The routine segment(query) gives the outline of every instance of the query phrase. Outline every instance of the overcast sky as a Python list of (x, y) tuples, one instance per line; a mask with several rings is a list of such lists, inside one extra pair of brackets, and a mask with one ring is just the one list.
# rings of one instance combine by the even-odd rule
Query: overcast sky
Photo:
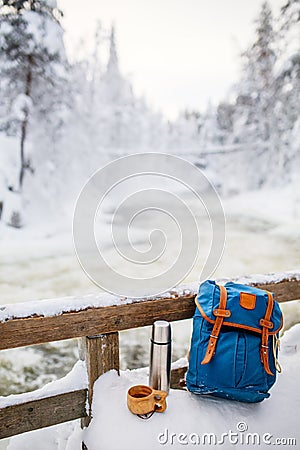
[[(58, 4), (65, 14), (63, 24), (66, 31), (65, 40), (68, 53), (73, 56), (79, 53), (78, 43), (82, 37), (85, 41), (85, 49), (91, 53), (93, 46), (93, 37), (97, 21), (100, 20), (104, 29), (115, 23), (118, 49), (121, 68), (124, 74), (129, 75), (137, 95), (144, 95), (150, 105), (161, 110), (169, 117), (175, 117), (177, 112), (185, 107), (203, 110), (209, 100), (215, 102), (225, 97), (229, 88), (238, 78), (240, 64), (239, 55), (251, 40), (254, 28), (254, 20), (260, 8), (261, 0), (84, 0), (59, 0)], [(283, 4), (283, 0), (272, 0), (273, 11), (278, 14), (279, 7)]]

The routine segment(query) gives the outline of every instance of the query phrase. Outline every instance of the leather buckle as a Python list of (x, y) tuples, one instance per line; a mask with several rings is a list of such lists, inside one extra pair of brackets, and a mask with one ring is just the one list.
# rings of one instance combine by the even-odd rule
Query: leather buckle
[(226, 309), (223, 309), (217, 308), (213, 310), (213, 314), (217, 317), (230, 317), (231, 315), (231, 311)]
[(271, 321), (268, 321), (264, 319), (260, 319), (260, 325), (263, 327), (270, 329), (272, 329), (274, 325)]

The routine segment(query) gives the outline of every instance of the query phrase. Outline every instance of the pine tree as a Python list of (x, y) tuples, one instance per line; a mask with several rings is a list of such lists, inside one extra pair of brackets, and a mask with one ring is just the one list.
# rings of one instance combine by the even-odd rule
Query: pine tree
[(279, 62), (278, 66), (276, 82), (279, 100), (277, 109), (280, 119), (278, 126), (281, 134), (282, 162), (286, 174), (295, 171), (293, 167), (295, 163), (295, 160), (300, 151), (298, 140), (296, 136), (300, 127), (300, 49), (299, 45), (300, 27), (300, 0), (288, 0), (281, 9), (281, 13), (278, 21), (280, 44)]
[[(143, 100), (136, 97), (131, 84), (125, 76), (121, 73), (116, 42), (115, 29), (112, 25), (109, 41), (109, 56), (106, 69), (99, 83), (98, 98), (99, 109), (97, 115), (98, 128), (101, 127), (103, 132), (98, 134), (101, 140), (101, 145), (111, 151), (124, 152), (135, 149), (140, 151), (151, 145), (155, 145), (157, 140), (156, 132), (161, 126), (161, 118), (156, 114), (151, 111)], [(150, 145), (151, 138), (153, 139)]]
[[(66, 115), (66, 106), (67, 100), (66, 87), (67, 65), (62, 38), (62, 29), (59, 22), (61, 15), (56, 6), (56, 2), (51, 0), (43, 1), (34, 0), (28, 1), (16, 1), (8, 0), (1, 3), (0, 12), (0, 44), (1, 48), (0, 61), (1, 76), (0, 87), (1, 91), (0, 102), (0, 132), (18, 144), (19, 150), (14, 165), (19, 167), (18, 174), (14, 180), (10, 179), (10, 184), (6, 186), (10, 191), (20, 195), (20, 201), (11, 203), (21, 205), (22, 199), (26, 193), (24, 189), (24, 180), (27, 172), (35, 175), (27, 178), (29, 183), (35, 178), (31, 192), (36, 196), (41, 189), (41, 177), (47, 178), (48, 174), (45, 165), (51, 166), (56, 142)], [(7, 200), (4, 204), (4, 210), (7, 222), (14, 226), (16, 221), (12, 221), (12, 216), (16, 217), (17, 212), (20, 217), (19, 224), (23, 223), (22, 212), (14, 210), (15, 206), (9, 205), (12, 195), (7, 195)], [(10, 151), (7, 147), (1, 151)], [(46, 179), (46, 185), (52, 184)]]
[(263, 141), (267, 142), (270, 138), (272, 124), (272, 114), (274, 103), (274, 68), (276, 60), (276, 56), (274, 48), (274, 41), (275, 37), (273, 27), (273, 22), (272, 13), (268, 3), (264, 2), (260, 14), (257, 20), (256, 39), (254, 43), (246, 53), (248, 79), (251, 88), (251, 98), (254, 99), (254, 113), (250, 120), (255, 121), (257, 136)]
[(244, 63), (243, 68), (243, 75), (241, 81), (238, 85), (233, 123), (233, 143), (249, 144), (248, 152), (244, 152), (244, 163), (247, 168), (249, 187), (254, 188), (265, 184), (273, 173), (277, 170), (279, 149), (278, 144), (277, 119), (275, 112), (276, 106), (275, 66), (276, 62), (276, 37), (273, 26), (273, 19), (272, 12), (267, 2), (264, 2), (256, 22), (255, 41), (243, 54)]
[[(2, 2), (0, 13), (0, 33), (1, 53), (0, 62), (2, 77), (1, 90), (3, 94), (1, 98), (1, 113), (5, 112), (6, 120), (1, 116), (1, 128), (7, 135), (18, 136), (20, 149), (20, 167), (18, 180), (13, 188), (22, 192), (25, 172), (29, 170), (33, 171), (32, 163), (26, 153), (26, 144), (32, 121), (34, 115), (45, 116), (50, 116), (53, 112), (50, 107), (55, 96), (55, 89), (60, 79), (57, 68), (61, 56), (56, 49), (51, 48), (47, 39), (47, 29), (49, 25), (49, 20), (55, 22), (57, 26), (57, 9), (48, 7), (47, 2), (41, 2), (34, 0), (29, 2), (8, 0)], [(38, 21), (33, 17), (38, 15)]]

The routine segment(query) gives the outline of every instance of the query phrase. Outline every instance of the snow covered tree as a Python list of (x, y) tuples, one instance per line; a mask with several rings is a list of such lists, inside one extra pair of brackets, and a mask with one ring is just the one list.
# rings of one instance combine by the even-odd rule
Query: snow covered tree
[(281, 44), (281, 52), (284, 54), (299, 53), (299, 44), (300, 10), (300, 0), (286, 0), (280, 11), (279, 21), (280, 33), (282, 41)]
[(168, 147), (170, 151), (174, 150), (181, 153), (183, 157), (189, 152), (200, 153), (200, 132), (202, 125), (203, 118), (201, 113), (196, 110), (190, 110), (186, 109), (186, 110), (180, 112), (177, 118), (173, 121), (169, 123), (168, 132)]
[(248, 80), (250, 84), (251, 92), (251, 96), (254, 100), (254, 115), (251, 117), (252, 123), (254, 122), (256, 126), (257, 137), (263, 141), (267, 141), (270, 139), (273, 122), (274, 90), (274, 67), (276, 60), (276, 56), (274, 48), (274, 41), (275, 37), (273, 27), (273, 22), (272, 13), (268, 3), (264, 2), (257, 23), (256, 33), (257, 39), (246, 53), (247, 65), (246, 71), (249, 77)]
[(89, 118), (89, 125), (90, 135), (93, 141), (93, 147), (97, 154), (103, 158), (110, 158), (123, 152), (127, 152), (132, 150), (141, 151), (154, 146), (158, 148), (160, 147), (165, 135), (161, 116), (152, 111), (143, 99), (136, 96), (133, 90), (132, 85), (126, 76), (122, 74), (120, 67), (114, 26), (112, 26), (109, 37), (109, 54), (106, 68), (100, 77), (92, 80), (93, 84), (93, 104), (91, 104), (91, 112)]
[(62, 38), (62, 29), (59, 23), (60, 13), (54, 0), (40, 1), (36, 0), (24, 1), (3, 0), (0, 4), (0, 44), (1, 48), (0, 61), (1, 76), (0, 123), (0, 132), (18, 141), (19, 149), (18, 176), (9, 187), (11, 191), (22, 192), (25, 173), (29, 171), (33, 174), (39, 159), (47, 159), (47, 155), (41, 153), (35, 144), (42, 146), (40, 140), (42, 135), (50, 136), (54, 139), (65, 114), (61, 104), (66, 100), (62, 94), (66, 74), (65, 69), (66, 61)]
[[(269, 173), (274, 173), (278, 164), (278, 142), (277, 119), (275, 112), (276, 100), (276, 92), (274, 68), (276, 61), (276, 38), (273, 26), (273, 19), (272, 12), (267, 2), (264, 2), (256, 22), (255, 41), (243, 55), (244, 61), (242, 78), (236, 89), (236, 97), (235, 112), (233, 118), (233, 143), (249, 144), (248, 151), (244, 153), (244, 165), (249, 166), (248, 173), (249, 187), (255, 188), (264, 184), (269, 177)], [(259, 167), (254, 163), (260, 160)]]
[(219, 136), (220, 144), (225, 145), (228, 141), (230, 136), (233, 131), (233, 127), (234, 105), (227, 101), (221, 101), (217, 108), (217, 123), (219, 130)]
[[(43, 115), (52, 113), (49, 107), (53, 100), (54, 87), (59, 78), (56, 67), (61, 57), (56, 48), (52, 49), (47, 40), (47, 33), (53, 21), (57, 22), (55, 8), (51, 9), (46, 2), (39, 2), (35, 0), (30, 2), (12, 1), (4, 1), (0, 11), (1, 55), (0, 61), (3, 80), (2, 84), (3, 94), (2, 99), (6, 101), (7, 118), (5, 123), (2, 119), (2, 128), (10, 135), (18, 135), (20, 142), (20, 167), (18, 185), (14, 187), (22, 190), (25, 171), (33, 169), (29, 158), (26, 154), (25, 146), (28, 135), (31, 117), (37, 108)], [(44, 102), (47, 93), (52, 98), (51, 102)]]
[[(256, 22), (255, 37), (253, 43), (243, 54), (243, 63), (240, 81), (233, 88), (234, 101), (220, 103), (217, 112), (217, 124), (213, 125), (215, 137), (221, 137), (221, 145), (234, 145), (233, 151), (223, 158), (223, 172), (228, 172), (225, 177), (227, 185), (230, 178), (237, 180), (237, 186), (240, 190), (257, 188), (269, 184), (288, 183), (299, 169), (295, 167), (299, 162), (299, 141), (296, 137), (300, 126), (300, 53), (299, 46), (300, 24), (300, 0), (286, 0), (280, 12), (280, 16), (274, 20), (268, 3), (264, 2)], [(236, 173), (233, 178), (229, 171), (234, 167)]]
[(106, 145), (110, 148), (115, 149), (124, 149), (132, 146), (135, 132), (136, 127), (138, 127), (138, 123), (134, 124), (137, 118), (136, 113), (137, 99), (135, 98), (131, 84), (121, 73), (119, 65), (119, 60), (117, 52), (114, 26), (111, 27), (109, 57), (106, 70), (102, 78), (99, 93), (103, 103), (102, 117), (103, 123), (109, 121)]
[(280, 131), (282, 160), (282, 165), (286, 173), (296, 172), (294, 167), (296, 155), (300, 150), (298, 141), (295, 137), (300, 126), (300, 49), (299, 45), (300, 27), (300, 0), (288, 0), (281, 9), (281, 13), (278, 21), (279, 33), (279, 53), (276, 83), (278, 94), (278, 99), (277, 112), (280, 119), (278, 125)]
[(0, 5), (3, 9), (5, 13), (9, 13), (20, 12), (25, 10), (29, 10), (42, 13), (44, 14), (48, 14), (52, 17), (58, 20), (63, 16), (62, 11), (57, 8), (56, 0), (13, 0), (1, 0)]

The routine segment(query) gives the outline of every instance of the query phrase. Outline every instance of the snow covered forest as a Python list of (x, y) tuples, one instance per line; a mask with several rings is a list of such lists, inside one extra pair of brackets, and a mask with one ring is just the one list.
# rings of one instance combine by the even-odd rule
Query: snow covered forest
[[(240, 78), (218, 105), (209, 104), (206, 110), (181, 111), (176, 120), (169, 121), (159, 112), (151, 109), (144, 98), (138, 98), (129, 79), (120, 69), (118, 58), (118, 37), (113, 26), (109, 33), (109, 39), (102, 39), (103, 30), (99, 29), (95, 37), (93, 55), (85, 60), (73, 62), (68, 60), (64, 44), (64, 31), (61, 25), (62, 12), (58, 8), (55, 0), (1, 0), (0, 5), (0, 218), (2, 226), (29, 227), (37, 223), (63, 219), (71, 214), (80, 189), (89, 176), (100, 166), (116, 157), (127, 154), (146, 151), (167, 152), (185, 157), (206, 171), (222, 195), (227, 196), (245, 191), (292, 184), (299, 187), (300, 149), (300, 50), (299, 46), (300, 0), (283, 0), (279, 16), (274, 18), (269, 3), (263, 3), (253, 26), (253, 41), (241, 56)], [(100, 47), (109, 45), (107, 62), (100, 58)]]

